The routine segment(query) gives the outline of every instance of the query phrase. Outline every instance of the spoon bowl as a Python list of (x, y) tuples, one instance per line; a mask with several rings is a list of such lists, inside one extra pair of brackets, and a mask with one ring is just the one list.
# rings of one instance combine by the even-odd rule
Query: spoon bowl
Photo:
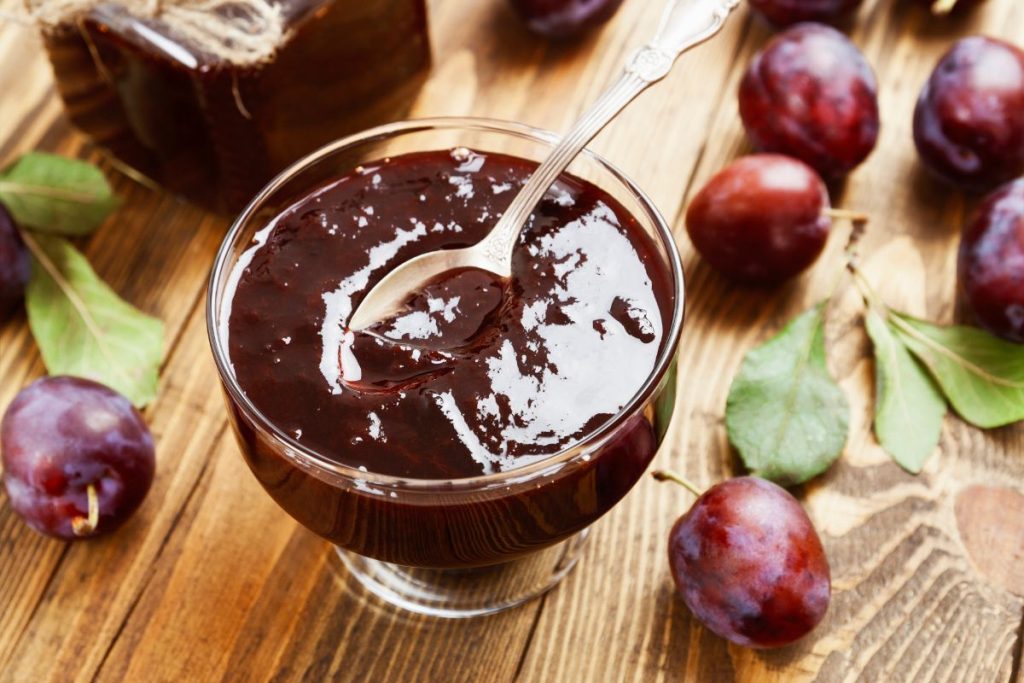
[(478, 268), (505, 278), (511, 277), (511, 261), (502, 262), (483, 250), (486, 239), (475, 245), (457, 249), (443, 249), (422, 254), (407, 261), (386, 275), (366, 296), (349, 319), (348, 325), (349, 329), (364, 329), (398, 311), (410, 293), (420, 290), (440, 275), (451, 270), (466, 268)]

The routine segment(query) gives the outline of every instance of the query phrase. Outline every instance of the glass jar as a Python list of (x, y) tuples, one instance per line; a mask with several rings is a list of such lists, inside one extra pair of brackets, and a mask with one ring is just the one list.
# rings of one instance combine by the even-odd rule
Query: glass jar
[(671, 276), (672, 289), (663, 344), (653, 368), (635, 395), (622, 397), (622, 410), (570, 447), (532, 464), (493, 474), (450, 480), (413, 479), (380, 474), (335, 462), (306, 447), (261, 413), (240, 387), (229, 356), (226, 329), (233, 289), (232, 273), (257, 234), (301, 196), (376, 159), (411, 152), (466, 147), (484, 152), (498, 152), (538, 161), (548, 156), (557, 136), (518, 124), (478, 119), (428, 119), (387, 125), (338, 141), (301, 160), (272, 181), (245, 209), (227, 234), (213, 266), (207, 304), (208, 333), (242, 455), (265, 490), (294, 518), (335, 545), (350, 574), (378, 596), (405, 609), (438, 616), (463, 617), (490, 613), (522, 603), (554, 586), (575, 565), (588, 527), (612, 508), (640, 479), (661, 444), (673, 412), (675, 393), (675, 355), (683, 319), (683, 270), (669, 225), (641, 190), (613, 166), (593, 153), (584, 152), (569, 166), (569, 172), (600, 187), (629, 211), (656, 246), (654, 256)]
[[(241, 0), (209, 4), (210, 10), (201, 10), (192, 5), (171, 5), (188, 13), (184, 21), (166, 8), (149, 17), (118, 4), (99, 4), (73, 21), (48, 25), (43, 34), (60, 94), (73, 124), (131, 169), (177, 193), (213, 208), (236, 210), (287, 165), (325, 143), (364, 128), (404, 116), (430, 65), (425, 0)], [(277, 24), (256, 51), (230, 37), (209, 36), (215, 21), (231, 30), (252, 30), (251, 5), (274, 11)]]

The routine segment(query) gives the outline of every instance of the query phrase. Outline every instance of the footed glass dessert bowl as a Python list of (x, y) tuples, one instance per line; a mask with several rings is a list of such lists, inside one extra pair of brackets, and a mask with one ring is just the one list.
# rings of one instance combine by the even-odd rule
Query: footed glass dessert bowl
[(249, 468), (272, 498), (299, 522), (334, 544), (349, 573), (374, 594), (406, 610), (448, 618), (490, 614), (522, 603), (552, 588), (576, 564), (589, 526), (614, 506), (642, 476), (667, 431), (675, 397), (675, 353), (683, 320), (684, 287), (681, 263), (668, 225), (644, 193), (615, 167), (591, 152), (581, 154), (545, 196), (518, 239), (509, 281), (472, 268), (444, 274), (410, 297), (400, 312), (364, 330), (350, 330), (346, 322), (363, 295), (395, 266), (423, 252), (472, 245), (484, 235), (557, 140), (555, 135), (513, 123), (476, 119), (429, 119), (385, 125), (330, 144), (288, 168), (251, 201), (229, 231), (214, 263), (208, 295), (208, 333), (235, 431)]

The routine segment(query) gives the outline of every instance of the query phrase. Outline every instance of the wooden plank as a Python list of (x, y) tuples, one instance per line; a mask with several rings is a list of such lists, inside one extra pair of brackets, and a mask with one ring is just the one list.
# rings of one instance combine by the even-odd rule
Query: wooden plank
[[(166, 321), (169, 346), (175, 345), (184, 321), (193, 309), (212, 253), (223, 234), (224, 219), (208, 216), (169, 197), (148, 191), (116, 175), (112, 176), (119, 194), (126, 198), (125, 207), (86, 243), (85, 250), (99, 273), (124, 297)], [(61, 642), (67, 617), (50, 621), (44, 629), (30, 619), (47, 599), (44, 590), (60, 591), (56, 568), (69, 552), (69, 546), (42, 537), (28, 529), (11, 511), (4, 492), (0, 492), (0, 526), (5, 552), (0, 568), (0, 611), (5, 612), (0, 624), (0, 667), (5, 668), (18, 659), (17, 646), (27, 642), (46, 652), (33, 664), (33, 659), (21, 660), (24, 664), (41, 669), (60, 661), (43, 643)], [(0, 82), (5, 88), (5, 101), (21, 106), (6, 105), (0, 112), (0, 128), (12, 134), (3, 141), (0, 164), (5, 164), (23, 152), (37, 147), (74, 156), (84, 154), (85, 139), (71, 133), (53, 93), (49, 69), (35, 33), (24, 28), (8, 26), (0, 34), (0, 64), (17, 67), (0, 69)], [(6, 405), (24, 384), (44, 372), (21, 312), (0, 329), (0, 405)], [(126, 554), (129, 532), (120, 533), (110, 560), (118, 565), (135, 553)], [(94, 567), (82, 567), (99, 580), (105, 575), (116, 585), (117, 575), (105, 562)], [(161, 490), (170, 482), (158, 480), (150, 500), (160, 500)], [(86, 555), (89, 544), (70, 549), (72, 559)], [(160, 413), (153, 426), (159, 438), (159, 417), (175, 415), (173, 407)], [(91, 622), (82, 623), (82, 636), (96, 626), (94, 615)], [(164, 286), (166, 282), (185, 283), (185, 293), (175, 287)], [(104, 612), (104, 602), (94, 601), (92, 607)], [(173, 519), (175, 508), (167, 507), (167, 522)], [(161, 533), (159, 524), (151, 530), (154, 539)], [(81, 580), (77, 578), (66, 586), (71, 589)], [(202, 358), (200, 348), (191, 352)], [(120, 624), (114, 620), (110, 633)]]
[[(126, 298), (167, 320), (171, 347), (158, 400), (147, 414), (158, 440), (158, 477), (148, 501), (128, 526), (105, 540), (67, 546), (25, 530), (0, 494), (0, 679), (21, 680), (303, 680), (329, 678), (352, 680), (701, 680), (1006, 680), (1020, 670), (1022, 600), (1013, 566), (985, 551), (991, 509), (969, 491), (995, 491), (1007, 501), (1024, 488), (1024, 431), (1019, 426), (985, 435), (948, 419), (941, 451), (920, 477), (910, 477), (891, 464), (869, 435), (871, 375), (854, 292), (841, 290), (829, 336), (834, 346), (831, 362), (853, 400), (854, 435), (842, 463), (803, 492), (834, 563), (836, 597), (826, 622), (808, 643), (766, 654), (730, 647), (695, 624), (672, 590), (663, 553), (668, 526), (691, 502), (682, 492), (646, 480), (599, 525), (576, 572), (546, 599), (497, 617), (466, 622), (428, 620), (395, 613), (354, 586), (320, 540), (283, 515), (247, 473), (228, 431), (206, 341), (200, 295), (224, 222), (120, 179), (125, 208), (84, 245), (97, 270)], [(918, 171), (909, 137), (909, 112), (921, 82), (948, 41), (971, 31), (1024, 36), (1024, 8), (1013, 0), (989, 0), (979, 11), (952, 23), (927, 23), (923, 12), (889, 0), (867, 0), (854, 35), (880, 71), (884, 122), (879, 151), (847, 184), (842, 204), (871, 211), (875, 219), (864, 245), (866, 266), (892, 303), (942, 321), (953, 316), (952, 253), (968, 199), (937, 187)], [(648, 3), (629, 2), (609, 28), (577, 45), (549, 47), (528, 37), (503, 4), (437, 0), (431, 4), (437, 63), (414, 114), (494, 116), (561, 130), (599, 93), (631, 48), (650, 33), (657, 18)], [(690, 56), (657, 92), (645, 96), (594, 144), (646, 188), (668, 217), (679, 216), (686, 194), (735, 155), (748, 151), (732, 98), (742, 65), (769, 34), (764, 27), (738, 16), (719, 39)], [(720, 422), (725, 393), (742, 352), (829, 289), (839, 264), (840, 233), (813, 274), (772, 294), (728, 287), (696, 259), (682, 236), (691, 302), (683, 346), (677, 419), (660, 459), (707, 485), (736, 471)], [(36, 147), (68, 154), (90, 153), (60, 115), (43, 58), (31, 33), (0, 27), (0, 91), (17, 93), (1, 111), (0, 162)], [(22, 317), (0, 327), (0, 405), (42, 370)], [(1019, 529), (1008, 525), (997, 536), (1012, 539)]]
[[(133, 518), (113, 535), (87, 543), (63, 544), (43, 538), (42, 545), (47, 554), (32, 557), (40, 572), (53, 555), (64, 560), (53, 568), (53, 580), (3, 668), (15, 680), (91, 680), (145, 587), (153, 582), (154, 564), (164, 553), (167, 542), (212, 455), (212, 447), (227, 429), (212, 359), (206, 347), (205, 326), (199, 311), (195, 312), (172, 361), (163, 374), (159, 398), (149, 412), (150, 424), (157, 442), (157, 474), (147, 500)], [(42, 537), (22, 528), (13, 540), (20, 544)], [(5, 517), (12, 516), (5, 502)]]
[[(149, 500), (161, 500), (162, 490), (182, 483), (170, 479), (180, 473), (170, 469), (169, 476), (159, 477), (164, 468), (178, 461), (187, 439), (194, 435), (189, 425), (195, 418), (183, 415), (208, 400), (207, 411), (222, 423), (220, 400), (211, 381), (214, 376), (203, 326), (198, 324), (188, 340), (182, 336), (185, 320), (195, 312), (212, 256), (224, 232), (225, 219), (206, 215), (167, 196), (158, 195), (120, 179), (116, 184), (121, 195), (127, 197), (124, 208), (88, 241), (85, 251), (101, 276), (130, 301), (165, 320), (168, 349), (177, 349), (183, 339), (185, 356), (175, 356), (185, 377), (174, 378), (165, 371), (158, 401), (146, 412), (158, 444), (158, 477)], [(75, 545), (69, 550), (64, 544), (41, 538), (15, 519), (4, 494), (0, 494), (0, 525), (11, 532), (3, 537), (11, 547), (12, 580), (0, 586), (0, 605), (8, 598), (18, 604), (8, 623), (23, 625), (41, 600), (39, 577), (51, 575), (63, 557), (83, 557), (94, 544)], [(0, 342), (0, 365), (6, 378), (0, 391), (0, 399), (6, 404), (21, 386), (44, 372), (25, 324), (6, 327)], [(120, 566), (139, 551), (137, 544), (159, 542), (177, 512), (174, 499), (180, 503), (189, 492), (188, 485), (172, 494), (171, 501), (161, 512), (165, 524), (155, 522), (149, 533), (129, 540), (127, 532), (119, 532), (109, 549), (109, 564)], [(105, 561), (88, 572), (116, 583), (120, 573)], [(188, 387), (199, 366), (206, 370), (203, 388), (190, 395), (178, 385)], [(0, 663), (15, 655), (11, 649), (19, 639), (11, 636), (0, 647)], [(162, 431), (166, 420), (183, 434), (164, 441)], [(62, 635), (68, 619), (51, 622)], [(165, 286), (170, 281), (184, 286)], [(43, 662), (59, 661), (45, 656)], [(56, 126), (67, 134), (62, 123)], [(139, 229), (124, 229), (128, 224)]]

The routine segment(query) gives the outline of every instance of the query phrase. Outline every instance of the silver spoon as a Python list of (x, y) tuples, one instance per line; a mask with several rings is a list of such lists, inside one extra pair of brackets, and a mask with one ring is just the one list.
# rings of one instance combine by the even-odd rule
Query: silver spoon
[(453, 269), (469, 267), (482, 269), (506, 278), (511, 276), (512, 255), (518, 236), (535, 207), (549, 188), (588, 143), (631, 102), (643, 91), (666, 76), (682, 53), (714, 36), (722, 27), (739, 0), (669, 0), (656, 37), (632, 55), (619, 79), (609, 87), (563, 138), (525, 184), (495, 226), (479, 243), (467, 248), (438, 250), (417, 256), (395, 268), (369, 291), (349, 319), (348, 329), (363, 329), (397, 311), (411, 293), (420, 289), (436, 276)]

